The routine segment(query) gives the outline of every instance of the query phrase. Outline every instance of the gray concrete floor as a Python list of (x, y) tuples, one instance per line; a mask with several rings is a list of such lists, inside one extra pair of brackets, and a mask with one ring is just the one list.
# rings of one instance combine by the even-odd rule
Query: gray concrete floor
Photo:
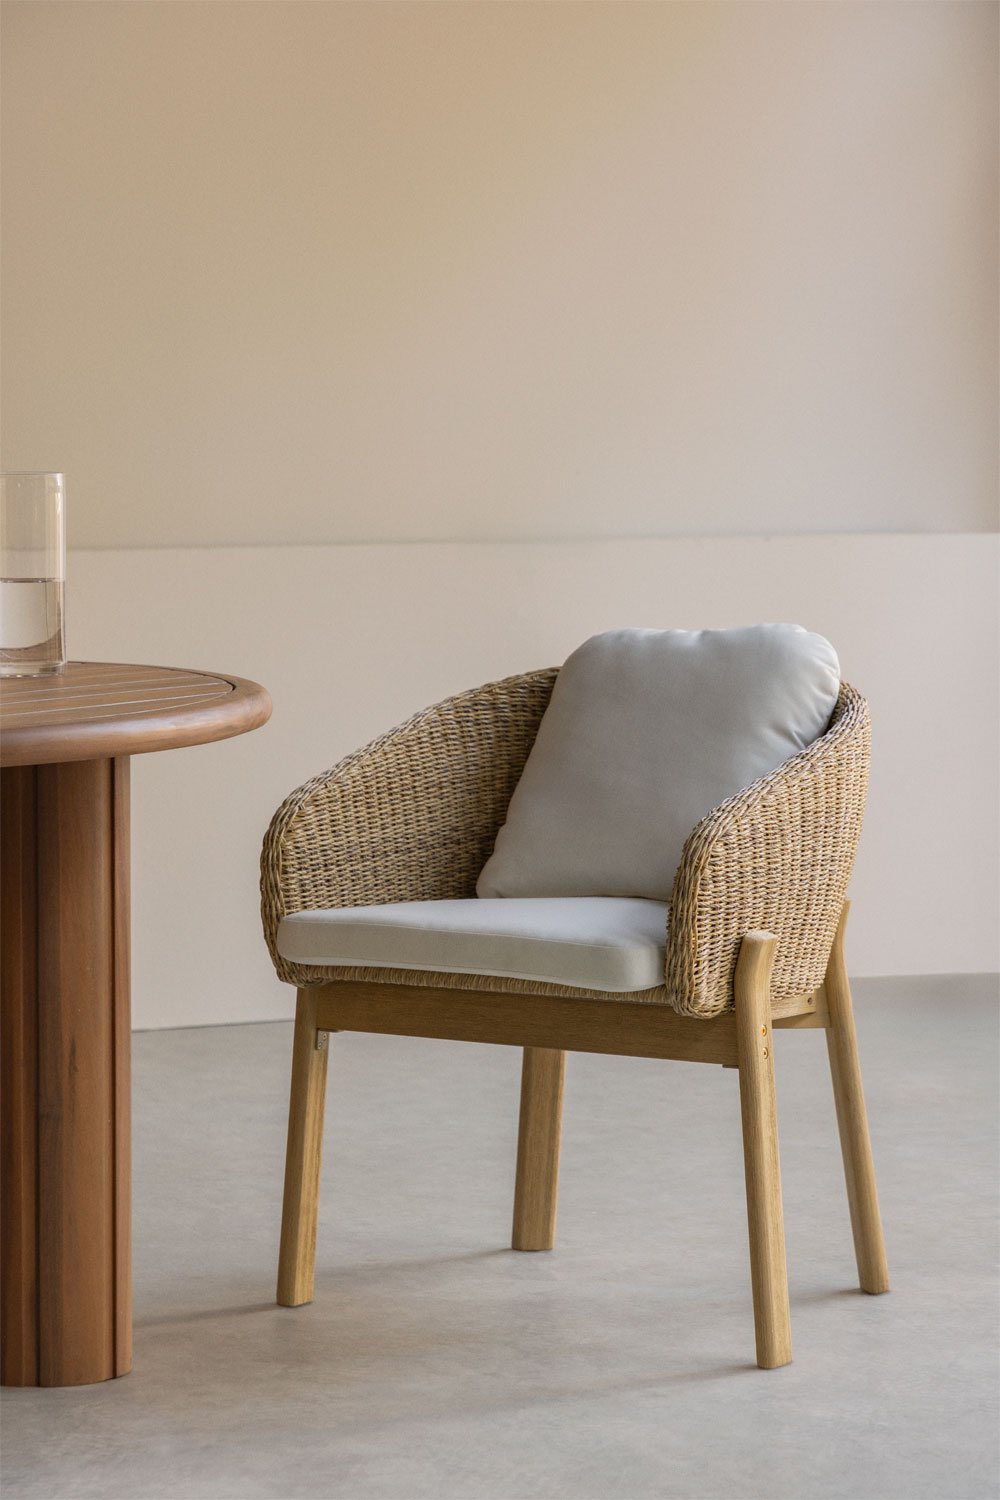
[(858, 1291), (822, 1035), (783, 1033), (777, 1057), (795, 1364), (768, 1374), (754, 1369), (736, 1073), (708, 1066), (574, 1055), (569, 1060), (558, 1250), (551, 1255), (508, 1252), (520, 1057), (513, 1049), (350, 1035), (333, 1040), (316, 1303), (291, 1312), (272, 1305), (291, 1026), (280, 1024), (139, 1034), (135, 1040), (135, 1371), (101, 1387), (4, 1392), (3, 1492), (6, 1500), (174, 1497), (487, 1500), (673, 1500), (990, 1500), (997, 1494), (997, 1010), (984, 983), (857, 984), (860, 1036), (894, 1291), (874, 1299)]

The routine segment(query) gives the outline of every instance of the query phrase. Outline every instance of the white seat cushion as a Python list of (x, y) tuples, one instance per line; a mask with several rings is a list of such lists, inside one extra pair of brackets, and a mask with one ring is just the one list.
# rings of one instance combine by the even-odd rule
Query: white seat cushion
[(727, 630), (616, 630), (591, 638), (562, 667), (491, 856), (480, 874), (476, 892), (483, 897), (615, 896), (668, 901), (685, 840), (696, 824), (718, 804), (775, 768), (823, 734), (837, 702), (840, 675), (837, 657), (828, 641), (795, 625), (767, 624)]
[(278, 925), (277, 950), (289, 961), (322, 967), (359, 966), (502, 976), (610, 992), (643, 990), (662, 985), (664, 976), (667, 905), (643, 899), (585, 897), (577, 898), (443, 900), (307, 911), (286, 915)]

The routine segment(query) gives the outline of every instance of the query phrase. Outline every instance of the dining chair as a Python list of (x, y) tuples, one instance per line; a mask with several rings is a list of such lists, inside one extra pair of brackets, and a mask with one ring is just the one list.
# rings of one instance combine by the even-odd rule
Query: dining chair
[(860, 1287), (871, 1294), (888, 1291), (888, 1275), (845, 956), (846, 890), (859, 836), (868, 780), (870, 721), (866, 702), (841, 676), (831, 646), (799, 627), (777, 625), (726, 631), (615, 631), (591, 638), (563, 666), (511, 676), (439, 702), (299, 787), (279, 807), (263, 841), (261, 890), (264, 932), (278, 977), (297, 988), (277, 1301), (291, 1308), (313, 1299), (325, 1087), (329, 1035), (346, 1030), (523, 1047), (512, 1249), (543, 1252), (554, 1246), (565, 1052), (582, 1051), (715, 1064), (738, 1072), (757, 1365), (774, 1369), (792, 1359), (775, 1094), (775, 1033), (825, 1029)]

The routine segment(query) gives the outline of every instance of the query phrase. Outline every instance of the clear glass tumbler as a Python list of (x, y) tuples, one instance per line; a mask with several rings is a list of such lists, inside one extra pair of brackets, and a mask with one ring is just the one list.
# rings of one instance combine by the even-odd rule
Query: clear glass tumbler
[(8, 472), (0, 475), (0, 677), (44, 675), (60, 671), (65, 663), (64, 622), (65, 553), (65, 478), (59, 473)]

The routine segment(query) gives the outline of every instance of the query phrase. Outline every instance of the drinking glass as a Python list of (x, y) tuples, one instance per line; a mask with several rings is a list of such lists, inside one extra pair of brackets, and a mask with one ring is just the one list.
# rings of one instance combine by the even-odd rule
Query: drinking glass
[(64, 623), (65, 553), (65, 477), (58, 473), (7, 472), (0, 475), (0, 677), (44, 675), (59, 672), (65, 664)]

